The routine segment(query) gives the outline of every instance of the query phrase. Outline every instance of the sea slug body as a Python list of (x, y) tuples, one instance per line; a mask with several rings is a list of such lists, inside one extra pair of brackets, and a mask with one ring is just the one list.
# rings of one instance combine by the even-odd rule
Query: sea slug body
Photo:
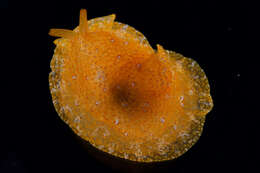
[(60, 37), (53, 42), (56, 46), (51, 63), (51, 71), (49, 75), (50, 90), (55, 108), (59, 115), (72, 129), (78, 135), (89, 142), (98, 149), (118, 157), (140, 162), (153, 162), (174, 159), (182, 155), (195, 144), (201, 134), (206, 115), (213, 108), (213, 102), (210, 95), (210, 89), (206, 75), (197, 62), (172, 51), (165, 50), (161, 45), (157, 45), (157, 50), (153, 49), (143, 35), (130, 26), (115, 21), (115, 14), (107, 16), (88, 20), (86, 10), (81, 9), (79, 26), (73, 30), (61, 29), (51, 29), (49, 33), (51, 36)]

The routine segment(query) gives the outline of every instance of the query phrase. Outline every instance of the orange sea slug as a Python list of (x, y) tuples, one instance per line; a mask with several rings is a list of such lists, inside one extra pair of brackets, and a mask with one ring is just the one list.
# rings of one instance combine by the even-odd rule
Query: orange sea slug
[(80, 10), (80, 25), (73, 30), (59, 29), (50, 29), (49, 35), (62, 38), (54, 40), (56, 47), (51, 63), (52, 71), (49, 75), (50, 88), (54, 105), (60, 117), (72, 128), (75, 133), (99, 149), (118, 157), (141, 162), (150, 162), (174, 159), (186, 152), (198, 139), (201, 134), (206, 114), (214, 107), (210, 94), (210, 90), (207, 78), (203, 71), (195, 61), (172, 51), (165, 50), (162, 46), (157, 45), (157, 50), (153, 50), (144, 36), (133, 28), (127, 25), (114, 21), (114, 14), (108, 16), (87, 20), (86, 10)]

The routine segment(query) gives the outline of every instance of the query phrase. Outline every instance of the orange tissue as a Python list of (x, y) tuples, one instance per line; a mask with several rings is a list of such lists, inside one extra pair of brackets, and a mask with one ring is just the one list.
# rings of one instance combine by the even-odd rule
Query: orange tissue
[(118, 157), (139, 162), (153, 162), (174, 159), (185, 153), (200, 138), (206, 114), (213, 108), (213, 102), (210, 93), (210, 89), (206, 75), (197, 63), (193, 60), (175, 52), (166, 50), (160, 45), (154, 50), (143, 35), (132, 27), (115, 21), (115, 14), (107, 16), (88, 20), (86, 10), (81, 9), (79, 25), (74, 30), (60, 29), (51, 29), (48, 35), (60, 37), (53, 42), (56, 46), (51, 63), (51, 71), (49, 75), (50, 90), (55, 108), (62, 120), (66, 122), (77, 135), (91, 143), (94, 147)]

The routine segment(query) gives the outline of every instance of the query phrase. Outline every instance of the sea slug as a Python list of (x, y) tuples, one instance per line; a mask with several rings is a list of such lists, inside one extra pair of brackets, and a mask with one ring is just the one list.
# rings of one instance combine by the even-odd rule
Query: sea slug
[(158, 43), (156, 51), (151, 47), (145, 37), (131, 26), (114, 21), (115, 14), (88, 20), (86, 9), (81, 9), (80, 14), (79, 26), (73, 30), (61, 29), (51, 29), (48, 35), (60, 37), (53, 42), (56, 46), (51, 63), (51, 71), (49, 75), (49, 84), (54, 106), (59, 115), (72, 129), (78, 135), (89, 142), (98, 149), (124, 159), (141, 162), (154, 162), (174, 159), (185, 153), (199, 138), (201, 134), (206, 115), (213, 107), (209, 84), (205, 73), (195, 61), (175, 52), (166, 50)]

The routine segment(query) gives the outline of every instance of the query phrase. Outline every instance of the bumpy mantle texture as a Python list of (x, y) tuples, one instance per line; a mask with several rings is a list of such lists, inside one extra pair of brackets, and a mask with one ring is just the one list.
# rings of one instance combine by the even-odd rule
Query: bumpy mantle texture
[(162, 46), (157, 45), (157, 50), (153, 50), (144, 36), (133, 28), (128, 25), (114, 21), (114, 14), (108, 16), (87, 20), (87, 13), (83, 8), (80, 12), (80, 25), (73, 30), (61, 29), (51, 29), (49, 35), (61, 38), (54, 40), (56, 47), (51, 63), (51, 71), (49, 78), (50, 90), (55, 108), (62, 120), (66, 122), (76, 134), (97, 148), (118, 157), (140, 162), (153, 162), (174, 159), (185, 153), (199, 138), (201, 134), (206, 115), (213, 107), (208, 81), (204, 72), (195, 61), (172, 51), (165, 50)]

